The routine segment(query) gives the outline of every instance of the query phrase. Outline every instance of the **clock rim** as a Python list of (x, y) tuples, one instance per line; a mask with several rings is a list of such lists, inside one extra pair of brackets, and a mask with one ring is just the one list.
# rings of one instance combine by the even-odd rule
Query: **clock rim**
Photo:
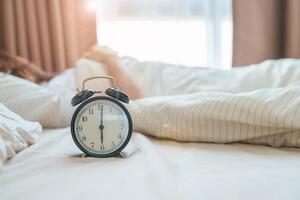
[[(132, 135), (132, 120), (128, 110), (127, 109), (124, 105), (115, 99), (107, 96), (97, 96), (88, 99), (84, 101), (78, 106), (74, 112), (71, 120), (71, 124), (70, 126), (72, 138), (74, 142), (81, 151), (86, 154), (93, 157), (103, 158), (116, 156), (117, 155), (126, 147), (129, 142)], [(128, 133), (127, 137), (125, 141), (119, 148), (114, 151), (110, 153), (104, 154), (99, 154), (93, 153), (89, 151), (81, 145), (76, 136), (75, 130), (74, 125), (75, 127), (75, 122), (80, 110), (86, 105), (95, 100), (106, 100), (116, 104), (123, 110), (128, 120), (128, 125), (129, 125), (128, 129)]]

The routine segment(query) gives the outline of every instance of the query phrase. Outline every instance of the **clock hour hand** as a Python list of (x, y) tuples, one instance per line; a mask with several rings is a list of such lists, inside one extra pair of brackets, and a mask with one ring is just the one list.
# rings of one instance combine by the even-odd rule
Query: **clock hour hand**
[(103, 106), (101, 106), (101, 110), (100, 121), (100, 126), (99, 126), (101, 133), (101, 144), (103, 144), (103, 131), (104, 127), (103, 122)]

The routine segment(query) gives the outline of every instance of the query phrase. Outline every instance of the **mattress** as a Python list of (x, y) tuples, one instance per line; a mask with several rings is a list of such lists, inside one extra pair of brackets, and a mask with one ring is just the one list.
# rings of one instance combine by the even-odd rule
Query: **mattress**
[(130, 200), (141, 199), (145, 200), (160, 199), (250, 199), (290, 199), (300, 199), (299, 183), (300, 179), (300, 149), (292, 148), (275, 148), (263, 146), (240, 144), (181, 143), (168, 140), (160, 140), (135, 133), (131, 141), (136, 146), (138, 150), (128, 158), (115, 157), (103, 159), (88, 157), (83, 157), (73, 142), (68, 128), (50, 130), (46, 131), (37, 143), (18, 154), (6, 164), (0, 176), (0, 200), (16, 199), (23, 199), (38, 200), (43, 199), (62, 199), (66, 200), (87, 199), (126, 199)]

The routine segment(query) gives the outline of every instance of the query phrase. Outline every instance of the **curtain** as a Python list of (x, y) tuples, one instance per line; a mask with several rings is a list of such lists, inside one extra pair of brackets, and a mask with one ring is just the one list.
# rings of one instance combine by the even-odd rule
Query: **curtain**
[(42, 67), (45, 71), (52, 72), (58, 72), (62, 71), (68, 67), (74, 66), (74, 63), (81, 55), (85, 51), (92, 45), (96, 43), (96, 20), (95, 13), (87, 9), (86, 0), (0, 0), (0, 48), (12, 54), (22, 56)]
[(300, 58), (300, 0), (233, 0), (233, 66), (238, 66), (251, 64), (260, 62), (267, 59), (273, 59), (290, 57), (295, 58)]

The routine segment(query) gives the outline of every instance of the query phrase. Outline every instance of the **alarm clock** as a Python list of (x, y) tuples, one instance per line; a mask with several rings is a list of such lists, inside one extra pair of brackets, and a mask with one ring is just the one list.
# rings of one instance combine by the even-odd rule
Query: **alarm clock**
[(85, 89), (85, 83), (90, 80), (98, 78), (106, 78), (114, 81), (113, 77), (104, 76), (99, 77), (94, 77), (86, 79), (83, 83), (82, 91), (78, 93), (73, 97), (71, 102), (72, 106), (78, 106), (74, 112), (73, 116), (72, 116), (70, 129), (73, 140), (79, 149), (86, 154), (90, 156), (103, 158), (106, 157), (111, 157), (120, 153), (127, 145), (132, 135), (132, 120), (130, 115), (123, 103), (129, 103), (129, 98), (125, 93), (115, 87), (109, 88), (105, 91), (105, 95), (99, 96), (94, 95), (103, 91), (96, 91), (89, 89)]

